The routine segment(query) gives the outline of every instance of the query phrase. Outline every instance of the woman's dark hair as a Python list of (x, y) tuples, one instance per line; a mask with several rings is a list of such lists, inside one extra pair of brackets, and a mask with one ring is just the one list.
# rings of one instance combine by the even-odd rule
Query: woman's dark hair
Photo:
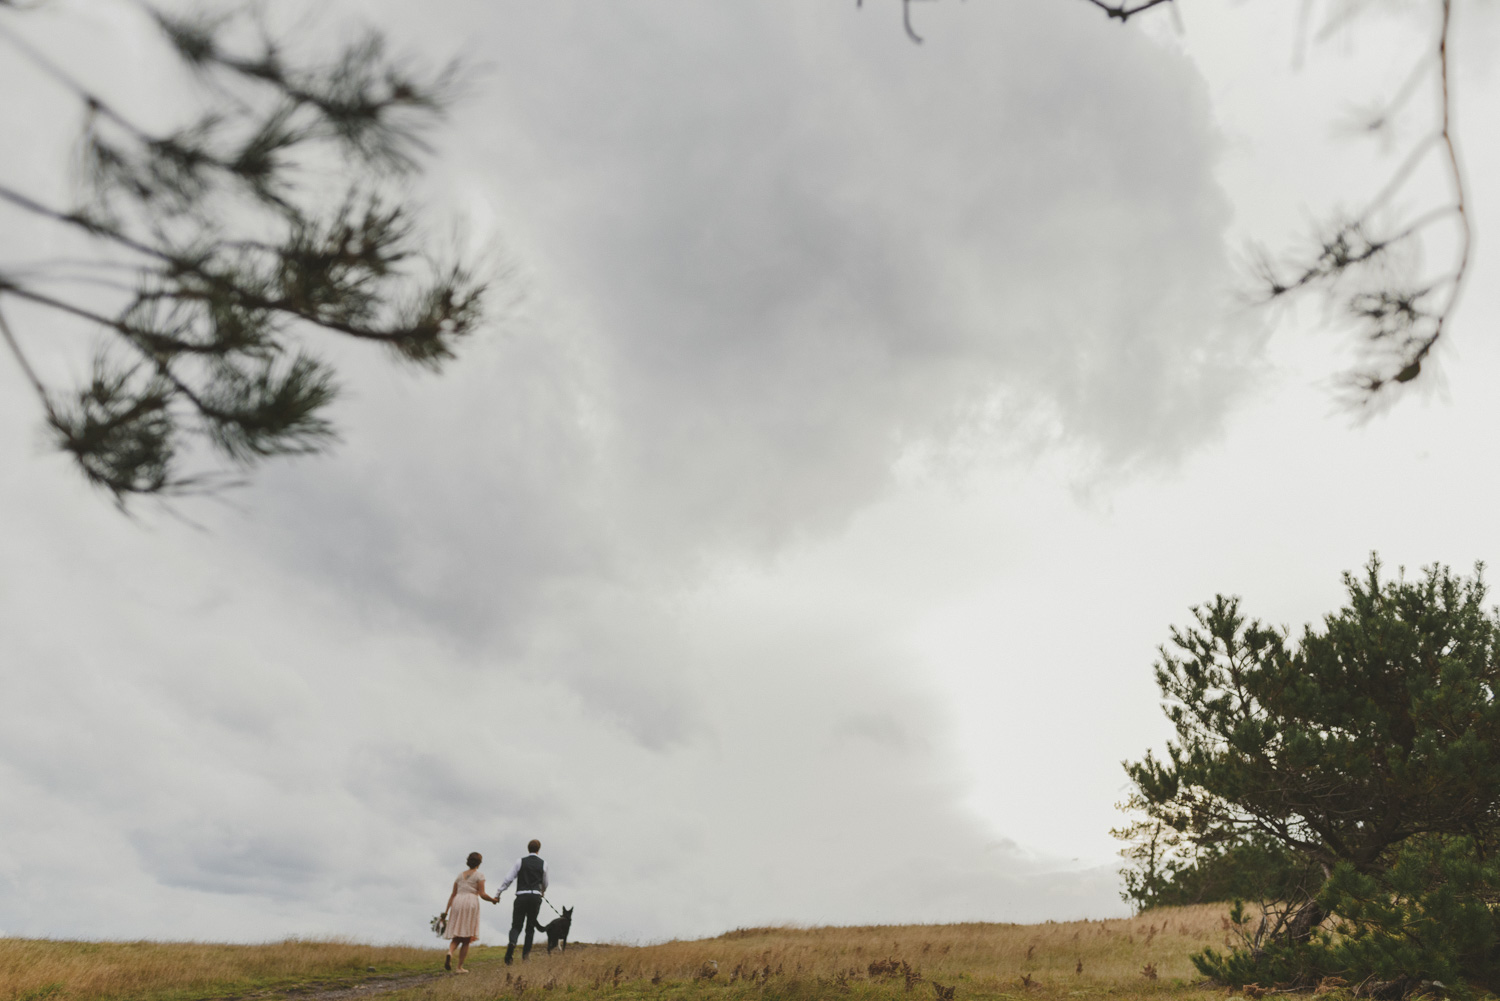
[(480, 853), (476, 852), (471, 852), (467, 858), (467, 864), (469, 868), (476, 868), (482, 861), (482, 857)]

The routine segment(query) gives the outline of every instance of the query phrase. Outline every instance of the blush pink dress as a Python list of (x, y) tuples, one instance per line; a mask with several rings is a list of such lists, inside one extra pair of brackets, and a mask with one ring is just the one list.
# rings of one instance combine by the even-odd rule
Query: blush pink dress
[(476, 870), (472, 872), (461, 873), (455, 881), (456, 894), (449, 910), (446, 934), (448, 938), (477, 938), (479, 932), (480, 916), (480, 902), (478, 886), (486, 879), (481, 872)]

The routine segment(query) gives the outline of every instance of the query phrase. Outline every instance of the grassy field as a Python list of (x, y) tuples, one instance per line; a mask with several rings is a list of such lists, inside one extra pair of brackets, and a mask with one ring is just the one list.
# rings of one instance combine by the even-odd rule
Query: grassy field
[[(495, 999), (660, 999), (664, 1001), (831, 998), (941, 1001), (971, 998), (1052, 999), (1106, 996), (1124, 1001), (1201, 994), (1188, 954), (1209, 945), (1224, 946), (1224, 907), (1215, 905), (1157, 911), (1132, 919), (1029, 925), (992, 924), (742, 929), (715, 938), (644, 946), (592, 945), (550, 955), (538, 948), (528, 963), (503, 967), (500, 948), (478, 946), (471, 954), (469, 976), (442, 976), (384, 997), (399, 1001), (491, 1001)], [(99, 1001), (103, 999), (198, 998), (255, 992), (264, 997), (283, 996), (291, 985), (373, 978), (369, 965), (383, 974), (441, 967), (441, 951), (295, 941), (261, 946), (60, 943), (0, 940), (0, 1001)]]
[(486, 964), (467, 977), (444, 978), (416, 992), (429, 1001), (478, 1001), (499, 997), (544, 999), (548, 993), (618, 998), (790, 999), (823, 997), (928, 999), (953, 998), (1070, 998), (1103, 995), (1120, 998), (1153, 998), (1200, 991), (1188, 955), (1207, 945), (1223, 946), (1225, 907), (1214, 905), (1158, 911), (1135, 919), (1031, 925), (979, 924), (740, 930), (716, 938), (640, 947), (597, 946), (548, 957), (534, 955), (530, 964), (508, 968)]
[(69, 942), (0, 938), (0, 1001), (92, 1001), (102, 999), (189, 999), (315, 984), (330, 984), (433, 969), (435, 954), (432, 950), (402, 947), (376, 947), (344, 942), (295, 940), (259, 945), (141, 942)]

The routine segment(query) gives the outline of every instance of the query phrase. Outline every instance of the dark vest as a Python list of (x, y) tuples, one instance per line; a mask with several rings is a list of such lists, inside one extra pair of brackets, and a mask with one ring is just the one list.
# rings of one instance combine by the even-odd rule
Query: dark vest
[(542, 892), (543, 860), (535, 855), (529, 855), (520, 859), (520, 870), (515, 883), (517, 892)]

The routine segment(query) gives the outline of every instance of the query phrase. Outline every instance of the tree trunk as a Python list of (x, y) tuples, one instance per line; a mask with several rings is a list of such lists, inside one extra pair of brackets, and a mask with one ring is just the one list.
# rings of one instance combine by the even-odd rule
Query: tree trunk
[(1301, 944), (1309, 941), (1314, 931), (1327, 916), (1327, 912), (1314, 900), (1307, 900), (1292, 916), (1287, 923), (1287, 933), (1290, 941)]

